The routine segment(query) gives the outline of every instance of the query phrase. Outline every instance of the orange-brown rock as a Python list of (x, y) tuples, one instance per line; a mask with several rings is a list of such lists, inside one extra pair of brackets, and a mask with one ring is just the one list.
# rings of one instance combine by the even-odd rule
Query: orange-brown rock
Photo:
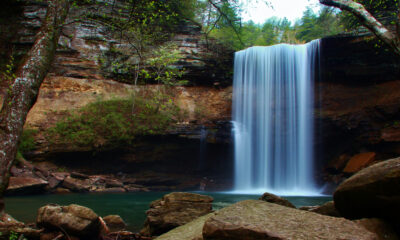
[(361, 153), (354, 156), (349, 160), (346, 166), (343, 171), (343, 172), (348, 173), (354, 173), (359, 171), (367, 166), (372, 163), (375, 159), (376, 153), (372, 152), (368, 152), (366, 153)]
[(336, 190), (334, 194), (334, 199), (335, 207), (343, 217), (355, 219), (373, 217), (392, 219), (397, 219), (400, 212), (400, 158), (395, 159), (387, 160), (373, 165), (360, 171), (342, 183)]
[(192, 221), (197, 218), (212, 212), (212, 205), (213, 197), (191, 193), (175, 192), (166, 195), (162, 198), (151, 203), (150, 208), (146, 213), (147, 215), (144, 228), (140, 231), (144, 235), (149, 235), (154, 236), (162, 234), (174, 228), (185, 224)]
[(305, 239), (309, 240), (326, 239), (330, 239), (334, 240), (338, 239), (377, 240), (377, 235), (368, 231), (358, 224), (346, 219), (331, 217), (309, 212), (286, 207), (262, 201), (254, 200), (247, 200), (235, 204), (220, 210), (206, 221), (203, 228), (203, 240), (248, 240), (271, 239), (277, 240), (284, 239)]

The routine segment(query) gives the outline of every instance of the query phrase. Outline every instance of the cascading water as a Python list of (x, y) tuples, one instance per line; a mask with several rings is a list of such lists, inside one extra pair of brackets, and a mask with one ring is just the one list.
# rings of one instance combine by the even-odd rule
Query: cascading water
[(313, 195), (317, 193), (313, 178), (313, 97), (313, 86), (317, 56), (319, 49), (319, 39), (304, 45), (291, 45), (283, 44), (267, 47), (254, 47), (235, 53), (233, 105), (233, 126), (235, 146), (235, 191), (242, 192), (260, 192), (267, 191), (282, 195)]

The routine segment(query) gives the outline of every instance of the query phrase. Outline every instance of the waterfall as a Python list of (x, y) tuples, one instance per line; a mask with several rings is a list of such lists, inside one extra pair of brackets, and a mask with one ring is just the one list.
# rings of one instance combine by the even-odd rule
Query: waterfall
[(319, 40), (315, 40), (307, 44), (301, 45), (280, 44), (268, 47), (254, 47), (235, 53), (233, 103), (233, 126), (235, 146), (235, 191), (244, 192), (258, 192), (267, 191), (282, 195), (311, 195), (317, 193), (313, 177), (313, 114), (314, 90), (313, 86), (317, 56), (319, 52)]

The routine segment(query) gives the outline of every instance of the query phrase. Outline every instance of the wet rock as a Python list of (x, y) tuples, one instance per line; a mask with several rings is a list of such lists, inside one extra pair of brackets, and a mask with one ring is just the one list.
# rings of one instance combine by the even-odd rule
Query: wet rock
[(125, 230), (126, 226), (127, 226), (125, 222), (123, 220), (119, 215), (110, 215), (103, 217), (103, 219), (111, 232), (116, 232), (120, 231)]
[(307, 206), (301, 207), (298, 209), (316, 213), (328, 216), (337, 217), (341, 217), (340, 213), (337, 210), (334, 205), (334, 201), (330, 201), (320, 206)]
[(153, 236), (162, 234), (174, 228), (185, 224), (199, 217), (207, 214), (212, 211), (212, 203), (213, 199), (212, 197), (198, 194), (189, 193), (175, 192), (166, 195), (161, 199), (152, 202), (148, 211), (146, 212), (147, 216), (144, 228), (140, 231), (144, 235), (149, 235)]
[(400, 212), (400, 157), (375, 164), (362, 170), (345, 181), (337, 188), (334, 194), (334, 198), (335, 206), (342, 216), (353, 219), (373, 217), (393, 219), (397, 219)]
[(48, 205), (42, 207), (38, 210), (37, 225), (46, 228), (46, 229), (59, 231), (61, 229), (70, 235), (81, 237), (85, 239), (97, 239), (100, 233), (100, 224), (99, 217), (91, 209), (78, 205), (72, 204), (68, 206)]
[(88, 192), (90, 187), (89, 183), (87, 181), (74, 178), (73, 178), (69, 176), (65, 178), (62, 184), (63, 187), (68, 189), (74, 192)]
[(343, 172), (348, 173), (354, 173), (359, 171), (367, 166), (372, 163), (375, 159), (376, 153), (372, 152), (368, 152), (366, 153), (361, 153), (354, 156), (349, 160), (346, 166), (343, 171)]
[(53, 193), (58, 194), (67, 194), (72, 192), (70, 190), (65, 188), (60, 187), (55, 189), (54, 189)]
[(127, 191), (123, 188), (115, 187), (111, 188), (102, 188), (94, 190), (94, 192), (103, 193), (123, 193)]
[(276, 195), (269, 193), (265, 193), (258, 199), (267, 202), (273, 203), (288, 207), (295, 208), (296, 208), (292, 203), (287, 200), (280, 197)]
[(39, 193), (43, 193), (45, 190), (45, 188), (48, 184), (48, 182), (43, 180), (39, 178), (25, 177), (10, 177), (9, 184), (9, 185), (6, 191), (6, 194), (11, 195), (22, 195)]
[(151, 191), (149, 189), (142, 186), (141, 187), (133, 186), (125, 186), (126, 191), (129, 192), (147, 192)]
[(206, 221), (203, 228), (203, 238), (206, 240), (216, 239), (221, 240), (227, 239), (232, 240), (285, 239), (355, 239), (362, 240), (367, 239), (376, 240), (377, 236), (356, 223), (342, 218), (336, 218), (308, 212), (282, 206), (262, 201), (252, 200), (247, 200), (235, 204), (220, 210)]

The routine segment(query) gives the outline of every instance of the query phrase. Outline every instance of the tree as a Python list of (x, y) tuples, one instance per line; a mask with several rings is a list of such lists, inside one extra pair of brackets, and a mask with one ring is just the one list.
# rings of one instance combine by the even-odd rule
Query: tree
[(17, 145), (22, 134), (23, 127), (28, 113), (37, 99), (39, 89), (52, 63), (55, 53), (62, 26), (67, 16), (71, 4), (70, 0), (48, 0), (47, 12), (41, 28), (37, 35), (35, 43), (18, 69), (16, 75), (15, 79), (9, 88), (0, 111), (0, 213), (4, 213), (4, 204), (3, 199), (5, 191), (8, 186), (10, 171), (17, 153)]
[[(359, 20), (361, 24), (367, 28), (380, 40), (390, 47), (395, 53), (400, 55), (400, 19), (399, 4), (398, 0), (389, 1), (395, 4), (395, 8), (393, 14), (397, 15), (395, 21), (388, 23), (395, 25), (395, 30), (390, 30), (390, 26), (386, 26), (381, 22), (376, 19), (366, 7), (368, 3), (362, 4), (358, 2), (350, 0), (320, 0), (320, 3), (329, 6), (335, 7), (348, 12), (355, 16)], [(368, 1), (377, 3), (390, 2), (383, 0), (378, 0), (376, 1)]]

